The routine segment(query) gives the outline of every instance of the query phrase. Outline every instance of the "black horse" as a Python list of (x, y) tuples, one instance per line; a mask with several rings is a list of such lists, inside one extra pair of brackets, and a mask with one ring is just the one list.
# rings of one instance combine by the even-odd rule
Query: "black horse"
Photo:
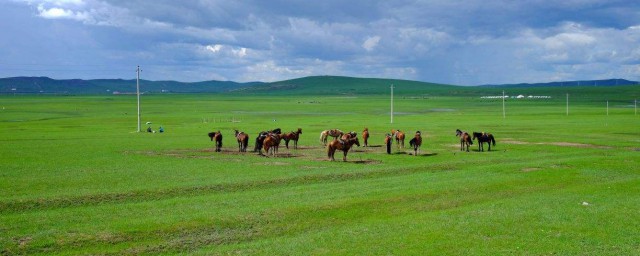
[(483, 144), (485, 141), (488, 145), (488, 151), (491, 151), (491, 144), (496, 145), (494, 136), (492, 134), (488, 133), (473, 132), (473, 140), (477, 139), (478, 141), (478, 147), (479, 147), (478, 151), (484, 151)]
[(256, 138), (254, 150), (254, 152), (258, 152), (261, 156), (262, 154), (261, 150), (262, 152), (263, 144), (265, 139), (268, 135), (269, 133), (280, 134), (281, 134), (281, 130), (280, 128), (276, 128), (276, 129), (269, 131), (264, 131), (260, 132)]

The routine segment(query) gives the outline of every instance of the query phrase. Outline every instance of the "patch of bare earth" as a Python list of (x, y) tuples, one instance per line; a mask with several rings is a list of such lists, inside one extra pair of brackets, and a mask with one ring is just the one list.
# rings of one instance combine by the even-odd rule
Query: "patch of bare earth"
[(550, 145), (568, 147), (589, 148), (607, 149), (611, 149), (614, 147), (589, 144), (582, 143), (566, 142), (536, 142), (538, 143), (527, 142), (510, 139), (505, 139), (500, 142), (507, 144), (526, 145)]

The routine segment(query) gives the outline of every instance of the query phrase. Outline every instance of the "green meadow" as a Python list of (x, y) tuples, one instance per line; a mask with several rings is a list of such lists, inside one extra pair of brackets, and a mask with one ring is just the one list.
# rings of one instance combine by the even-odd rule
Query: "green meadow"
[[(640, 117), (634, 110), (637, 85), (614, 93), (611, 88), (572, 89), (567, 116), (565, 90), (521, 89), (527, 93), (554, 96), (550, 99), (506, 99), (504, 118), (501, 99), (480, 99), (484, 95), (498, 95), (503, 89), (442, 89), (441, 93), (403, 92), (400, 84), (395, 96), (393, 123), (390, 123), (390, 96), (384, 93), (310, 94), (178, 94), (142, 96), (142, 132), (137, 132), (136, 99), (133, 95), (70, 96), (4, 95), (0, 97), (0, 249), (2, 255), (133, 255), (137, 254), (344, 255), (640, 255)], [(303, 128), (298, 149), (280, 147), (279, 154), (269, 158), (252, 152), (239, 153), (233, 134), (234, 128), (250, 134), (249, 149), (253, 149), (256, 133), (276, 128), (288, 131)], [(318, 136), (322, 130), (336, 128), (361, 133), (366, 126), (371, 131), (370, 147), (357, 147), (349, 152), (347, 162), (329, 160)], [(392, 154), (386, 154), (383, 145), (384, 134), (398, 128), (410, 135), (419, 129), (424, 137), (420, 154), (413, 155), (406, 140), (404, 150), (394, 144)], [(498, 142), (490, 151), (478, 152), (476, 141), (469, 152), (460, 152), (455, 129), (492, 133)], [(219, 130), (224, 134), (223, 152), (216, 152), (206, 133)], [(146, 133), (147, 126), (166, 129), (164, 133)]]

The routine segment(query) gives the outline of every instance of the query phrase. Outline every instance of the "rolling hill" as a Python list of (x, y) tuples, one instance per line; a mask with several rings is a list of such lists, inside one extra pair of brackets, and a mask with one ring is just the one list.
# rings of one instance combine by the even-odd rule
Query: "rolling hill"
[[(637, 82), (620, 79), (589, 81), (579, 81), (527, 84), (490, 85), (478, 86), (461, 86), (395, 79), (363, 78), (336, 76), (311, 76), (296, 79), (267, 83), (260, 82), (242, 83), (227, 81), (208, 81), (188, 83), (173, 81), (158, 81), (140, 80), (141, 93), (227, 93), (233, 95), (336, 95), (341, 96), (368, 95), (388, 95), (390, 91), (390, 85), (394, 85), (394, 94), (400, 97), (409, 97), (422, 98), (434, 96), (470, 96), (501, 95), (503, 90), (510, 95), (550, 95), (554, 97), (560, 97), (568, 93), (580, 97), (594, 96), (612, 99), (621, 97), (628, 98), (640, 98), (640, 86)], [(0, 94), (130, 94), (136, 92), (136, 80), (110, 79), (80, 80), (82, 79), (60, 80), (43, 77), (14, 77), (10, 78), (0, 78)]]
[[(79, 79), (61, 80), (52, 79), (47, 77), (10, 77), (10, 78), (0, 78), (0, 94), (12, 94), (16, 93), (25, 94), (120, 94), (136, 93), (136, 80), (110, 79), (105, 79), (83, 80)], [(158, 81), (140, 80), (140, 90), (144, 93), (217, 93), (260, 84), (260, 82), (246, 83), (240, 83), (228, 81), (207, 81), (190, 83), (173, 81)]]

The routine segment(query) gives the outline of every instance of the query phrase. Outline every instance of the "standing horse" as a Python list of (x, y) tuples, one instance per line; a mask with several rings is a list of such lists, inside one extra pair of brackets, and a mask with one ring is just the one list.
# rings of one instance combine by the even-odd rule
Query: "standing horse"
[(334, 140), (337, 140), (336, 139), (344, 134), (341, 130), (337, 129), (333, 129), (331, 130), (325, 130), (321, 132), (320, 137), (320, 142), (324, 144), (322, 145), (327, 145), (328, 138), (329, 136), (334, 137)]
[(417, 156), (418, 154), (419, 149), (422, 143), (421, 131), (417, 131), (414, 137), (409, 142), (412, 147), (413, 147), (414, 151), (414, 155)]
[(237, 130), (235, 130), (235, 136), (237, 140), (239, 149), (239, 152), (246, 152), (248, 144), (249, 138), (248, 134), (244, 133), (245, 132), (240, 132)]
[(254, 150), (254, 152), (258, 152), (260, 156), (261, 154), (262, 156), (262, 151), (263, 143), (268, 134), (269, 133), (265, 131), (261, 131), (256, 138)]
[(215, 152), (221, 152), (222, 142), (223, 137), (220, 131), (216, 131), (218, 132), (212, 132), (208, 133), (209, 138), (210, 136), (211, 141), (214, 141), (215, 139)]
[(293, 132), (294, 131), (285, 134), (284, 133), (283, 138), (285, 142), (286, 147), (288, 150), (288, 144), (290, 140), (293, 140), (294, 144), (294, 149), (297, 149), (297, 145), (299, 137), (299, 134), (303, 133), (301, 128), (298, 128), (297, 131)]
[(348, 152), (351, 147), (355, 144), (360, 147), (360, 144), (358, 138), (354, 136), (353, 137), (349, 136), (349, 139), (345, 141), (334, 140), (329, 143), (327, 147), (327, 151), (328, 157), (331, 161), (335, 161), (334, 155), (336, 151), (336, 150), (340, 150), (344, 152), (343, 161), (347, 162), (346, 161)]
[(404, 148), (404, 146), (405, 134), (399, 130), (392, 129), (392, 133), (395, 137), (395, 138), (397, 145), (398, 148)]
[(495, 140), (493, 135), (489, 133), (487, 133), (481, 132), (483, 133), (477, 132), (473, 132), (473, 137), (474, 141), (477, 137), (479, 147), (478, 151), (484, 151), (483, 144), (485, 141), (488, 145), (488, 151), (491, 151), (491, 145), (492, 143), (494, 147), (495, 145)]
[(282, 134), (270, 133), (269, 132), (263, 142), (263, 147), (267, 155), (271, 154), (271, 155), (275, 156), (278, 152), (279, 145), (282, 139)]
[(363, 141), (363, 146), (366, 147), (368, 146), (368, 142), (369, 134), (368, 128), (365, 127), (362, 133)]
[(393, 140), (392, 135), (390, 134), (386, 134), (385, 140), (386, 150), (388, 154), (391, 154), (391, 148)]
[(470, 135), (466, 132), (460, 131), (462, 130), (457, 129), (456, 132), (456, 136), (460, 137), (460, 150), (463, 151), (465, 150), (465, 145), (466, 147), (466, 151), (469, 152), (469, 146), (472, 145), (473, 145), (473, 141)]

